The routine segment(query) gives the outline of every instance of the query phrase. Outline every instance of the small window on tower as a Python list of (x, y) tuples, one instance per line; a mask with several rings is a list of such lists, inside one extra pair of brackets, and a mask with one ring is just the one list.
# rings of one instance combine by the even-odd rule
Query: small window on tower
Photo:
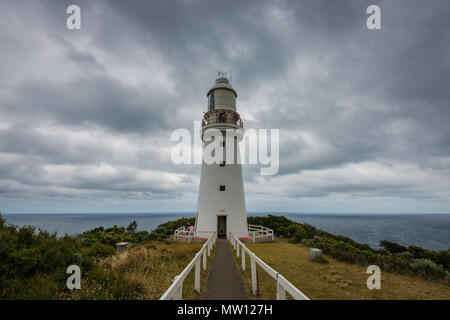
[(212, 91), (210, 95), (210, 100), (209, 108), (210, 112), (212, 109), (213, 111), (215, 107), (214, 100), (214, 91)]
[(225, 185), (220, 185), (220, 191), (225, 191)]

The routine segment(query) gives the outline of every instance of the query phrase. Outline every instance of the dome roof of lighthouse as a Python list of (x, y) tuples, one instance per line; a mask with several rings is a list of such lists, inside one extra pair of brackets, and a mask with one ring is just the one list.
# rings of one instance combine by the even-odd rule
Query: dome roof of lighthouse
[(237, 98), (237, 94), (236, 92), (232, 87), (227, 78), (224, 77), (220, 77), (216, 79), (215, 83), (209, 90), (207, 94), (208, 97), (209, 95), (212, 90), (220, 89), (224, 89), (232, 91), (235, 95)]

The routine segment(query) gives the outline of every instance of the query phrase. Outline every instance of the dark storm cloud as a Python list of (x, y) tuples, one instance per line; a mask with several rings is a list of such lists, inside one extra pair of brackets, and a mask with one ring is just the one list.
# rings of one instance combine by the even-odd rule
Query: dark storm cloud
[(85, 123), (94, 123), (111, 129), (115, 131), (138, 132), (150, 129), (156, 130), (167, 127), (168, 110), (161, 106), (168, 97), (162, 97), (156, 92), (152, 92), (150, 88), (129, 88), (109, 78), (103, 77), (90, 77), (85, 79), (81, 78), (67, 83), (48, 81), (31, 82), (19, 84), (15, 92), (20, 97), (19, 101), (6, 105), (6, 112), (33, 115), (33, 117), (53, 117), (56, 121), (71, 125), (81, 125)]
[[(446, 181), (450, 181), (450, 46), (449, 3), (445, 1), (244, 1), (118, 1), (46, 1), (2, 2), (0, 17), (4, 24), (0, 32), (2, 47), (0, 54), (0, 193), (36, 200), (40, 197), (92, 197), (96, 199), (175, 199), (183, 206), (195, 198), (198, 187), (199, 166), (176, 166), (170, 163), (170, 135), (173, 129), (184, 127), (194, 134), (192, 121), (200, 119), (206, 108), (206, 93), (218, 69), (233, 70), (233, 85), (238, 93), (238, 107), (248, 128), (280, 128), (280, 170), (276, 177), (259, 177), (259, 166), (244, 166), (244, 174), (250, 209), (258, 196), (269, 194), (280, 203), (285, 199), (326, 198), (337, 194), (366, 198), (391, 196), (400, 199), (431, 199), (441, 202), (428, 210), (439, 210), (450, 198)], [(78, 3), (82, 10), (82, 30), (70, 31), (65, 28), (65, 7)], [(378, 3), (382, 11), (382, 31), (369, 31), (366, 27), (366, 7)]]

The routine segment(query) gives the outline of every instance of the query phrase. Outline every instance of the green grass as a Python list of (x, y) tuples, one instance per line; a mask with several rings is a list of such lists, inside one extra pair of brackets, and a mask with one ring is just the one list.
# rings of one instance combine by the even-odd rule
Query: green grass
[[(113, 256), (101, 259), (97, 263), (96, 271), (82, 278), (81, 289), (68, 293), (63, 294), (61, 298), (68, 299), (137, 299), (154, 300), (159, 299), (172, 283), (175, 276), (179, 274), (188, 264), (202, 247), (203, 243), (194, 243), (166, 242), (154, 241), (144, 245), (135, 246)], [(194, 291), (194, 280), (195, 266), (190, 272), (183, 285), (183, 299), (201, 299), (205, 290), (206, 281), (214, 253), (214, 249), (207, 262), (208, 270), (201, 270), (201, 294)]]
[[(309, 260), (309, 248), (300, 244), (294, 244), (283, 241), (270, 243), (246, 243), (247, 247), (251, 250), (261, 259), (284, 276), (293, 284), (311, 299), (365, 299), (369, 300), (386, 299), (450, 299), (450, 287), (438, 281), (421, 279), (421, 278), (382, 271), (381, 278), (381, 290), (367, 290), (366, 281), (369, 276), (366, 272), (367, 267), (338, 261), (326, 255), (324, 258), (329, 262), (323, 264), (315, 262)], [(247, 255), (246, 266), (246, 271), (241, 271), (250, 297), (257, 299), (276, 299), (276, 289), (275, 280), (268, 275), (265, 271), (258, 267), (259, 295), (255, 297), (251, 295), (251, 285), (250, 262)], [(241, 256), (236, 262), (241, 266)]]
[(215, 246), (211, 249), (211, 253), (209, 257), (207, 257), (207, 269), (203, 271), (203, 257), (201, 260), (200, 286), (200, 294), (195, 289), (194, 283), (195, 277), (195, 266), (191, 271), (185, 280), (183, 286), (183, 299), (188, 300), (199, 300), (203, 299), (204, 294), (206, 290), (206, 285), (214, 257), (215, 253)]

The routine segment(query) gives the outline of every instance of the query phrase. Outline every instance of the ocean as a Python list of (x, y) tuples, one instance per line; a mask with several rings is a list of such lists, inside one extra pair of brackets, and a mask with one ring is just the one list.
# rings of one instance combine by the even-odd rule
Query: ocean
[[(415, 245), (433, 250), (445, 250), (450, 248), (450, 214), (325, 214), (287, 213), (283, 215), (291, 220), (306, 223), (328, 232), (348, 237), (358, 242), (368, 244), (374, 248), (379, 248), (379, 242), (384, 239), (398, 243), (406, 246)], [(2, 214), (8, 223), (20, 226), (27, 225), (32, 225), (50, 232), (56, 232), (60, 235), (68, 234), (75, 235), (99, 226), (110, 227), (115, 225), (126, 226), (134, 219), (138, 225), (138, 230), (152, 230), (162, 223), (182, 217), (194, 217), (196, 213), (122, 213), (68, 214), (43, 214)], [(249, 216), (256, 216), (264, 215), (268, 213), (248, 213)]]

